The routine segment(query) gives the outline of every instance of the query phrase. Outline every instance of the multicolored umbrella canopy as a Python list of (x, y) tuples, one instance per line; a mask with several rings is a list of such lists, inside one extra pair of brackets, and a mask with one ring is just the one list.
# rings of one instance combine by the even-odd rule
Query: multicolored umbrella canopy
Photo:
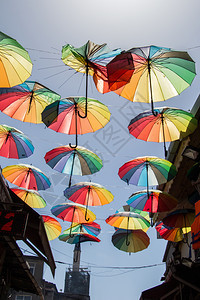
[(80, 182), (64, 190), (64, 193), (65, 197), (74, 202), (77, 203), (88, 206), (96, 206), (108, 204), (112, 201), (114, 197), (112, 193), (100, 184), (89, 182)]
[(76, 244), (89, 241), (90, 242), (100, 242), (100, 238), (99, 240), (96, 236), (86, 233), (82, 232), (82, 233), (79, 232), (71, 234), (68, 232), (64, 231), (59, 237), (59, 240), (72, 244)]
[(196, 118), (190, 113), (186, 111), (180, 109), (174, 108), (162, 107), (160, 108), (155, 108), (153, 115), (152, 111), (148, 111), (141, 113), (137, 116), (131, 120), (128, 127), (130, 134), (137, 138), (145, 141), (158, 142), (164, 142), (165, 158), (167, 153), (165, 143), (184, 138), (185, 137), (193, 132), (197, 127), (198, 122)]
[(12, 191), (27, 204), (31, 207), (34, 208), (42, 208), (46, 206), (46, 201), (44, 199), (37, 191), (33, 190), (21, 189), (15, 188), (11, 188)]
[(115, 213), (126, 212), (132, 212), (140, 215), (145, 218), (149, 223), (150, 221), (150, 220), (148, 212), (144, 211), (143, 211), (139, 209), (134, 208), (129, 205), (125, 205), (123, 206), (118, 209), (117, 209)]
[[(168, 48), (153, 46), (146, 46), (148, 47), (133, 48), (127, 51), (127, 52), (131, 53), (135, 69), (129, 82), (118, 90), (113, 90), (114, 92), (127, 99), (134, 102), (142, 102), (151, 103), (153, 112), (153, 102), (166, 100), (179, 94), (190, 86), (196, 74), (195, 71), (195, 64), (194, 62), (187, 52), (173, 50)], [(110, 87), (111, 91), (112, 87)]]
[(80, 118), (79, 115), (83, 115), (85, 108), (85, 97), (69, 97), (54, 102), (46, 107), (42, 113), (42, 119), (46, 126), (51, 129), (61, 133), (70, 134), (76, 134), (76, 147), (77, 145), (77, 135), (96, 131), (105, 126), (109, 122), (110, 118), (110, 112), (108, 108), (103, 104), (97, 100), (89, 98), (87, 100), (88, 104), (87, 109), (87, 118)]
[(42, 217), (44, 224), (45, 229), (47, 234), (48, 239), (51, 240), (55, 239), (56, 238), (60, 235), (62, 228), (60, 224), (56, 219), (46, 215), (42, 215), (41, 217)]
[(191, 227), (192, 223), (194, 222), (195, 216), (195, 211), (191, 209), (179, 209), (172, 212), (162, 220), (164, 224), (164, 225), (175, 228), (184, 228)]
[(159, 233), (162, 238), (169, 241), (176, 242), (182, 241), (184, 238), (183, 234), (191, 231), (191, 228), (185, 228), (185, 229), (184, 233), (182, 228), (175, 228), (167, 226), (161, 221), (160, 222), (156, 224), (155, 228)]
[[(116, 228), (126, 229), (126, 245), (129, 246), (130, 244), (128, 230), (132, 230), (141, 229), (145, 231), (150, 227), (150, 224), (148, 220), (140, 214), (139, 213), (131, 212), (132, 208), (127, 208), (127, 209), (123, 207), (121, 212), (116, 212), (116, 213), (108, 217), (105, 221), (110, 225), (115, 227)], [(128, 207), (128, 205), (124, 206), (127, 207)]]
[(14, 39), (1, 32), (0, 33), (0, 87), (2, 88), (11, 87), (23, 83), (31, 75), (32, 67), (32, 63), (29, 55), (27, 51)]
[(86, 148), (82, 147), (71, 148), (70, 146), (66, 145), (67, 146), (63, 146), (55, 148), (46, 153), (45, 157), (44, 157), (47, 164), (52, 168), (57, 171), (63, 173), (68, 174), (70, 175), (69, 186), (71, 186), (71, 181), (72, 175), (89, 175), (99, 171), (102, 167), (102, 162), (100, 158), (94, 153)]
[(52, 91), (46, 87), (37, 82), (33, 81), (25, 81), (24, 83), (14, 87), (6, 89), (7, 88), (0, 88), (0, 110), (4, 113), (13, 118), (24, 122), (37, 123), (42, 123), (41, 114), (45, 107), (51, 103), (55, 101), (60, 99), (60, 95)]
[(166, 160), (156, 157), (149, 156), (145, 157), (139, 157), (135, 159), (128, 161), (124, 165), (120, 167), (118, 174), (121, 179), (126, 182), (132, 184), (140, 186), (147, 186), (147, 190), (149, 186), (155, 186), (166, 182), (174, 178), (177, 172), (176, 167), (170, 162)]
[[(81, 47), (77, 48), (69, 44), (63, 46), (62, 51), (62, 59), (65, 64), (73, 69), (78, 72), (86, 74), (86, 95), (85, 114), (83, 115), (79, 114), (80, 117), (87, 117), (87, 104), (88, 82), (88, 75), (96, 75), (95, 83), (104, 78), (107, 71), (105, 67), (106, 65), (112, 58), (121, 53), (121, 49), (118, 49), (111, 51), (106, 44), (99, 45), (89, 41)], [(108, 91), (107, 88), (103, 91)]]
[(110, 216), (106, 219), (106, 223), (112, 226), (119, 228), (130, 230), (141, 229), (145, 229), (149, 227), (150, 227), (150, 223), (148, 222), (146, 218), (145, 218), (141, 215), (137, 213), (125, 211), (123, 212), (119, 212), (114, 214)]
[(174, 197), (166, 193), (159, 190), (154, 190), (150, 189), (149, 191), (145, 190), (136, 192), (131, 195), (127, 201), (127, 204), (134, 208), (144, 211), (153, 213), (169, 211), (176, 207), (177, 203), (178, 205), (178, 200)]
[(19, 159), (28, 157), (33, 154), (34, 148), (34, 147), (30, 139), (23, 134), (24, 133), (15, 128), (7, 125), (0, 125), (0, 156), (7, 157), (5, 158), (10, 158)]
[[(57, 217), (63, 220), (64, 221), (68, 221), (72, 223), (85, 223), (85, 216), (86, 210), (85, 206), (79, 204), (73, 203), (68, 203), (66, 202), (52, 207), (51, 212)], [(95, 214), (92, 211), (88, 210), (87, 209), (88, 222), (93, 222), (96, 218)]]
[(39, 169), (31, 165), (25, 164), (20, 164), (16, 165), (11, 165), (6, 167), (2, 169), (2, 175), (10, 182), (18, 186), (26, 189), (37, 190), (44, 190), (50, 187), (51, 184), (47, 176)]
[(112, 236), (112, 242), (115, 247), (122, 251), (128, 252), (131, 253), (135, 253), (141, 251), (145, 249), (149, 246), (150, 242), (150, 240), (147, 234), (142, 230), (128, 230), (128, 239), (129, 243), (127, 246), (127, 231), (123, 229), (118, 229)]
[(75, 233), (86, 233), (91, 235), (96, 236), (100, 234), (101, 228), (99, 224), (95, 222), (89, 222), (87, 223), (73, 223), (72, 227), (69, 228), (64, 231), (66, 233), (70, 232), (71, 230), (71, 234)]

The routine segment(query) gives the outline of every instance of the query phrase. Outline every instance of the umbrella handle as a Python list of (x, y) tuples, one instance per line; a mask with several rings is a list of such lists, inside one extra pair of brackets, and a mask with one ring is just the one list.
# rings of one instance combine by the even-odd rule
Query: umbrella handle
[(155, 117), (156, 116), (158, 115), (158, 112), (156, 111), (154, 111), (153, 97), (152, 90), (151, 76), (151, 72), (150, 61), (148, 57), (147, 61), (148, 65), (149, 80), (150, 88), (151, 102), (151, 107), (152, 113)]
[(70, 233), (69, 234), (70, 238), (73, 238), (74, 236), (72, 233), (72, 225), (71, 223), (70, 229)]
[(75, 133), (76, 137), (75, 141), (75, 145), (73, 147), (71, 143), (69, 143), (69, 146), (73, 149), (77, 148), (78, 144), (78, 138), (77, 123), (77, 117), (78, 113), (77, 108), (77, 103), (75, 102), (74, 106), (75, 104)]
[(130, 241), (128, 239), (128, 230), (127, 228), (126, 241), (126, 246), (129, 246), (130, 245)]
[(86, 96), (85, 111), (85, 115), (84, 116), (80, 115), (79, 110), (78, 112), (78, 116), (81, 118), (86, 118), (87, 116), (87, 99), (88, 85), (88, 74), (89, 70), (88, 61), (86, 58), (87, 63), (86, 64)]

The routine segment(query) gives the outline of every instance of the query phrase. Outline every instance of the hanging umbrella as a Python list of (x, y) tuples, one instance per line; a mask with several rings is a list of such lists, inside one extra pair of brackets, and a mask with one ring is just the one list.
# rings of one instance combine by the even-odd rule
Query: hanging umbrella
[(59, 236), (59, 240), (72, 244), (75, 244), (89, 241), (90, 242), (100, 242), (100, 238), (99, 240), (96, 236), (85, 233), (73, 233), (73, 235), (71, 235), (67, 232), (65, 231)]
[(14, 87), (6, 89), (7, 88), (0, 88), (0, 110), (4, 113), (13, 118), (24, 122), (37, 123), (42, 123), (41, 114), (45, 107), (54, 101), (60, 99), (60, 95), (54, 92), (37, 82), (33, 81), (26, 81), (24, 83)]
[(11, 188), (12, 191), (27, 204), (31, 207), (34, 208), (42, 208), (46, 206), (46, 202), (43, 198), (37, 191), (33, 190), (21, 189), (15, 188)]
[(86, 215), (88, 206), (96, 206), (108, 204), (112, 201), (114, 197), (112, 193), (102, 186), (98, 184), (89, 182), (80, 182), (66, 189), (65, 189), (64, 193), (65, 197), (72, 201), (76, 203), (79, 203), (83, 205), (86, 205)]
[(118, 212), (110, 216), (105, 220), (107, 224), (108, 224), (115, 227), (123, 229), (126, 229), (127, 232), (126, 243), (128, 247), (130, 243), (128, 239), (128, 230), (132, 230), (139, 229), (146, 230), (149, 226), (150, 228), (150, 223), (148, 222), (146, 218), (145, 218), (141, 215), (140, 214), (129, 211), (121, 211), (123, 212)]
[(139, 251), (141, 251), (145, 249), (149, 246), (150, 242), (150, 240), (147, 234), (142, 230), (128, 230), (128, 238), (129, 242), (128, 246), (126, 242), (127, 238), (127, 234), (126, 230), (122, 229), (118, 229), (112, 236), (112, 242), (115, 247), (122, 251), (128, 252), (131, 253), (135, 253)]
[(65, 230), (65, 233), (67, 233), (71, 231), (72, 235), (74, 233), (86, 233), (91, 235), (96, 236), (100, 234), (101, 229), (99, 224), (95, 222), (90, 222), (86, 223), (73, 223), (73, 226)]
[(145, 218), (149, 223), (150, 221), (150, 220), (148, 212), (144, 211), (143, 211), (139, 209), (134, 208), (129, 205), (125, 205), (123, 206), (117, 210), (116, 211), (115, 213), (126, 212), (132, 212), (140, 215)]
[(122, 51), (118, 49), (111, 51), (106, 44), (99, 45), (89, 41), (80, 48), (76, 48), (69, 44), (63, 46), (62, 51), (62, 59), (65, 64), (73, 69), (78, 72), (86, 74), (86, 94), (85, 111), (84, 115), (78, 113), (80, 117), (84, 118), (87, 117), (87, 104), (88, 82), (88, 75), (92, 76), (96, 74), (96, 80), (104, 78), (104, 72), (108, 72), (105, 67), (108, 62), (114, 57)]
[(87, 118), (80, 118), (79, 116), (85, 109), (85, 97), (67, 97), (69, 98), (59, 100), (54, 102), (46, 107), (42, 113), (42, 119), (47, 127), (58, 132), (69, 134), (76, 134), (76, 145), (72, 147), (77, 147), (77, 135), (92, 132), (104, 127), (108, 123), (110, 119), (110, 112), (108, 108), (103, 104), (97, 100), (89, 98), (87, 100), (88, 104), (87, 111)]
[(178, 203), (178, 200), (174, 197), (166, 193), (159, 190), (154, 190), (150, 189), (149, 191), (145, 190), (136, 192), (132, 194), (129, 198), (127, 202), (127, 204), (134, 208), (144, 211), (152, 213), (169, 211), (173, 209)]
[(132, 184), (140, 186), (146, 186), (148, 191), (148, 186), (155, 186), (166, 182), (174, 178), (177, 172), (175, 166), (170, 162), (166, 160), (156, 157), (149, 156), (145, 157), (139, 157), (135, 159), (128, 161), (124, 165), (120, 167), (118, 174), (121, 179), (126, 182)]
[(7, 125), (0, 125), (0, 156), (6, 157), (9, 158), (14, 158), (19, 159), (28, 157), (33, 154), (34, 148), (31, 141), (25, 136), (22, 132), (15, 128)]
[(183, 233), (183, 229), (181, 228), (175, 228), (167, 226), (161, 221), (160, 222), (156, 224), (155, 228), (159, 233), (162, 238), (169, 241), (176, 242), (182, 241), (184, 238), (183, 234), (187, 232), (191, 231), (191, 227), (190, 230), (188, 227)]
[(56, 238), (60, 235), (62, 228), (59, 222), (54, 218), (53, 218), (49, 216), (43, 215), (41, 216), (44, 223), (45, 231), (46, 229), (47, 236), (49, 240), (52, 240)]
[(194, 222), (195, 216), (195, 211), (192, 209), (179, 209), (172, 212), (162, 220), (164, 224), (164, 225), (175, 228), (184, 228), (191, 227), (192, 223)]
[[(154, 113), (153, 106), (153, 102), (166, 100), (179, 94), (190, 86), (196, 74), (195, 71), (195, 64), (194, 62), (187, 52), (171, 50), (173, 49), (154, 46), (146, 46), (148, 47), (134, 48), (127, 51), (127, 52), (131, 53), (135, 69), (129, 82), (121, 88), (117, 90), (113, 90), (114, 92), (127, 99), (134, 102), (142, 102), (151, 103), (153, 113)], [(112, 91), (112, 86), (110, 88)]]
[(57, 171), (63, 173), (68, 174), (70, 175), (69, 184), (69, 188), (71, 185), (71, 181), (72, 175), (87, 175), (92, 174), (99, 171), (102, 167), (102, 162), (101, 160), (96, 154), (89, 150), (83, 147), (77, 147), (74, 149), (67, 145), (68, 146), (63, 146), (55, 148), (46, 153), (45, 157), (44, 157), (47, 164), (52, 168)]
[(51, 184), (47, 176), (39, 169), (31, 165), (25, 164), (19, 164), (17, 165), (11, 165), (6, 167), (2, 169), (2, 175), (10, 182), (20, 187), (33, 190), (44, 190), (50, 187)]
[(113, 58), (106, 66), (102, 66), (98, 65), (98, 69), (96, 69), (94, 74), (93, 77), (97, 90), (101, 93), (106, 93), (111, 91), (111, 87), (112, 87), (112, 91), (120, 88), (129, 82), (135, 69), (132, 56), (129, 52), (122, 52)]
[(130, 134), (137, 138), (145, 141), (158, 142), (164, 142), (165, 157), (167, 156), (167, 152), (165, 143), (180, 139), (192, 133), (197, 127), (198, 122), (196, 118), (190, 113), (186, 111), (179, 109), (173, 108), (163, 107), (161, 108), (155, 108), (154, 110), (155, 114), (152, 113), (152, 111), (148, 111), (141, 113), (137, 116), (131, 120), (128, 127)]
[(32, 63), (28, 53), (16, 40), (12, 38), (1, 32), (0, 33), (0, 87), (11, 87), (22, 83), (29, 77), (30, 77), (32, 69)]
[(70, 225), (71, 231), (70, 229), (70, 234), (71, 236), (73, 222), (74, 223), (85, 223), (85, 221), (89, 222), (93, 222), (96, 218), (95, 214), (91, 211), (88, 208), (87, 213), (87, 221), (85, 217), (86, 213), (86, 209), (85, 206), (79, 204), (73, 203), (62, 203), (64, 204), (57, 205), (53, 207), (52, 206), (51, 212), (57, 217), (63, 220), (63, 221), (67, 221), (71, 222), (71, 227)]

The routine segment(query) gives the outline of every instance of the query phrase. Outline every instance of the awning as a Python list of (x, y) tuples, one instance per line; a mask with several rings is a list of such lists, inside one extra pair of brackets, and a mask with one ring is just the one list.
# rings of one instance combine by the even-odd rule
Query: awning
[(166, 298), (172, 296), (172, 294), (176, 292), (179, 288), (179, 286), (177, 286), (177, 282), (175, 280), (171, 280), (173, 281), (166, 282), (142, 292), (140, 299), (141, 300), (155, 300), (168, 299)]
[[(53, 276), (54, 276), (56, 267), (50, 246), (45, 229), (43, 221), (40, 215), (29, 206), (23, 201), (9, 188), (8, 189), (8, 190), (12, 199), (13, 203), (17, 204), (22, 205), (24, 211), (28, 213), (28, 220), (23, 241), (40, 257), (50, 266)], [(17, 209), (17, 206), (12, 208), (13, 209)]]
[(30, 271), (30, 270), (25, 260), (23, 255), (14, 238), (13, 238), (9, 236), (1, 236), (0, 238), (0, 242), (1, 246), (3, 243), (5, 251), (4, 255), (4, 262), (2, 272), (1, 274), (5, 274), (5, 276), (8, 276), (8, 270), (9, 272), (10, 283), (10, 287), (18, 291), (20, 290), (26, 292), (33, 293), (40, 296), (40, 299), (44, 299), (42, 294), (42, 290), (38, 284), (35, 278)]

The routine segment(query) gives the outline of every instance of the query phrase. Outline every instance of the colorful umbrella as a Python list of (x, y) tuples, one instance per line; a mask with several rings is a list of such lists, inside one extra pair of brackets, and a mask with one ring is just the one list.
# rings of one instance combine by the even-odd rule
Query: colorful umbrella
[(150, 240), (147, 234), (142, 230), (128, 230), (128, 237), (129, 243), (127, 246), (127, 231), (123, 229), (118, 229), (112, 236), (112, 242), (115, 247), (122, 251), (133, 253), (144, 250), (145, 249), (149, 246), (150, 242)]
[(149, 222), (150, 220), (148, 212), (144, 211), (143, 211), (139, 209), (134, 208), (129, 205), (125, 205), (123, 206), (117, 210), (116, 211), (115, 213), (124, 212), (131, 212), (141, 215), (143, 217)]
[(89, 206), (96, 206), (108, 204), (112, 201), (114, 197), (112, 193), (102, 186), (98, 184), (89, 182), (80, 182), (66, 189), (65, 189), (64, 193), (65, 197), (72, 201), (76, 203), (79, 203), (83, 205), (86, 205), (86, 211), (88, 207)]
[[(63, 220), (63, 221), (67, 221), (71, 222), (71, 227), (70, 225), (71, 231), (70, 229), (70, 234), (71, 236), (72, 228), (72, 224), (75, 223), (85, 223), (85, 216), (86, 210), (85, 206), (79, 204), (73, 203), (62, 203), (64, 204), (57, 205), (53, 207), (52, 206), (51, 212), (57, 217)], [(93, 222), (96, 218), (95, 214), (92, 211), (88, 210), (87, 209), (88, 222)]]
[(28, 157), (33, 154), (34, 148), (31, 141), (25, 136), (22, 132), (15, 128), (7, 125), (0, 125), (0, 156), (6, 157), (9, 158), (15, 158), (17, 159), (24, 158)]
[(92, 242), (100, 242), (100, 238), (99, 240), (96, 236), (85, 233), (73, 233), (73, 235), (65, 231), (59, 236), (59, 240), (72, 244), (75, 244), (89, 241)]
[(33, 190), (44, 190), (50, 187), (51, 184), (48, 178), (41, 170), (37, 168), (27, 164), (17, 164), (19, 165), (14, 165), (8, 166), (2, 169), (2, 175), (10, 182), (20, 187)]
[(62, 51), (62, 59), (64, 63), (78, 72), (85, 73), (86, 75), (86, 95), (85, 114), (83, 115), (79, 114), (79, 116), (83, 118), (87, 117), (87, 103), (88, 81), (88, 75), (92, 76), (96, 74), (96, 78), (95, 82), (98, 82), (98, 78), (100, 80), (105, 77), (104, 72), (107, 71), (105, 67), (108, 62), (114, 57), (119, 54), (122, 50), (118, 49), (111, 51), (106, 44), (99, 45), (89, 41), (80, 48), (76, 48), (69, 44), (63, 46)]
[[(182, 241), (184, 238), (183, 234), (183, 230), (180, 228), (175, 228), (167, 226), (161, 221), (158, 223), (157, 223), (155, 227), (156, 229), (159, 233), (162, 238), (169, 241), (176, 242)], [(191, 231), (191, 228), (187, 228), (187, 232)]]
[(105, 220), (108, 224), (117, 228), (126, 229), (127, 233), (126, 240), (127, 247), (130, 243), (128, 239), (128, 230), (132, 230), (139, 229), (146, 230), (149, 226), (150, 228), (150, 223), (148, 222), (146, 218), (145, 218), (141, 215), (140, 214), (129, 211), (121, 211), (123, 212), (118, 212), (110, 216)]
[(0, 33), (0, 87), (11, 87), (22, 83), (29, 77), (30, 77), (32, 69), (32, 63), (28, 53), (16, 40), (8, 36), (1, 32)]
[(73, 226), (65, 230), (65, 233), (67, 233), (71, 231), (72, 235), (74, 233), (86, 233), (95, 236), (99, 235), (101, 230), (100, 225), (95, 222), (91, 222), (89, 223), (73, 223)]
[(128, 127), (130, 134), (137, 138), (145, 141), (158, 142), (164, 142), (165, 158), (167, 154), (166, 147), (165, 143), (180, 139), (192, 133), (196, 128), (198, 123), (196, 118), (190, 113), (186, 111), (179, 109), (173, 108), (163, 107), (161, 108), (155, 108), (154, 110), (155, 114), (152, 113), (152, 111), (148, 111), (141, 113), (137, 116), (131, 120)]
[[(131, 53), (135, 69), (129, 82), (121, 88), (117, 90), (113, 90), (114, 92), (127, 99), (134, 102), (142, 102), (151, 103), (152, 107), (152, 112), (154, 112), (153, 107), (153, 101), (164, 101), (179, 94), (188, 87), (190, 86), (196, 74), (195, 71), (195, 64), (194, 62), (187, 52), (171, 50), (173, 49), (154, 46), (146, 46), (148, 47), (134, 48), (127, 51), (127, 52)], [(111, 91), (112, 87), (110, 87)]]
[(147, 190), (149, 186), (155, 186), (166, 182), (174, 178), (177, 172), (175, 166), (170, 162), (164, 159), (148, 156), (150, 157), (139, 157), (135, 159), (128, 161), (124, 165), (120, 167), (118, 174), (122, 180), (128, 183), (140, 186), (147, 186)]
[(164, 224), (164, 225), (175, 228), (184, 228), (191, 227), (192, 223), (194, 222), (195, 216), (195, 211), (191, 209), (179, 209), (172, 212), (162, 220)]
[(92, 132), (104, 127), (108, 123), (110, 119), (110, 113), (109, 109), (105, 105), (95, 99), (87, 98), (88, 105), (87, 110), (87, 118), (81, 118), (78, 116), (83, 114), (81, 112), (85, 110), (85, 97), (67, 97), (69, 98), (59, 100), (54, 102), (46, 107), (42, 113), (42, 119), (47, 127), (58, 132), (69, 134), (76, 134), (76, 143), (75, 147), (77, 147), (77, 135)]
[(46, 162), (50, 167), (59, 172), (67, 174), (70, 174), (69, 184), (69, 188), (71, 185), (71, 181), (72, 175), (87, 175), (92, 174), (99, 171), (102, 167), (102, 162), (100, 158), (95, 154), (91, 151), (83, 147), (76, 147), (75, 149), (70, 147), (71, 146), (62, 146), (53, 149), (46, 153), (45, 157), (44, 157)]
[(27, 81), (19, 85), (12, 88), (0, 88), (0, 110), (4, 113), (13, 118), (24, 122), (37, 123), (42, 123), (41, 114), (45, 107), (54, 101), (59, 100), (61, 96), (52, 91), (39, 83), (32, 81)]
[(20, 189), (15, 188), (11, 188), (12, 191), (27, 204), (31, 207), (34, 208), (42, 208), (46, 206), (46, 202), (38, 192), (34, 190)]
[(149, 189), (151, 190), (145, 190), (136, 192), (132, 194), (129, 198), (127, 202), (127, 204), (134, 208), (144, 211), (152, 213), (169, 211), (173, 209), (178, 203), (178, 200), (174, 197), (166, 193), (159, 190), (153, 190)]
[(45, 229), (47, 234), (47, 236), (49, 240), (52, 240), (56, 238), (60, 235), (62, 228), (59, 222), (55, 219), (49, 216), (44, 215), (40, 216), (42, 217), (44, 224)]

